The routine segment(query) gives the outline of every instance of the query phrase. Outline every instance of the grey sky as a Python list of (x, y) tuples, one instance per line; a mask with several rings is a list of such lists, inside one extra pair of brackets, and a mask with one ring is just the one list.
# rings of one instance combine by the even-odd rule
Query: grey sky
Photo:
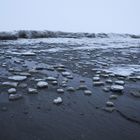
[(46, 29), (51, 30), (57, 31), (56, 30), (75, 32), (106, 32), (127, 33), (131, 33), (140, 34), (140, 0), (0, 0), (0, 31), (11, 30), (27, 29), (42, 30)]

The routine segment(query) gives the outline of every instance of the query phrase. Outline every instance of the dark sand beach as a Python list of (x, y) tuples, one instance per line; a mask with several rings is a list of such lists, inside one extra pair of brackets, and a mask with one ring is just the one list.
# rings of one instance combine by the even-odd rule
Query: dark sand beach
[[(56, 38), (34, 39), (1, 40), (0, 43), (0, 140), (82, 140), (139, 140), (140, 138), (140, 40), (128, 37), (118, 36), (120, 37), (100, 38), (82, 38), (78, 39), (70, 38)], [(61, 100), (54, 100), (59, 98)]]

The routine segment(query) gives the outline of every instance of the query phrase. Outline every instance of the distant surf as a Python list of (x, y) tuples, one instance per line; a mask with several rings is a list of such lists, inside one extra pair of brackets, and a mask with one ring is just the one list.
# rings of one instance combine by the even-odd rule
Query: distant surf
[(18, 30), (20, 31), (6, 32), (0, 32), (0, 40), (15, 40), (23, 38), (26, 39), (44, 38), (107, 38), (118, 37), (129, 38), (140, 39), (140, 35), (128, 34), (124, 34), (110, 33), (106, 34), (108, 33), (81, 33), (83, 32), (75, 33), (70, 32), (54, 31), (50, 31), (46, 30), (42, 31), (28, 30)]

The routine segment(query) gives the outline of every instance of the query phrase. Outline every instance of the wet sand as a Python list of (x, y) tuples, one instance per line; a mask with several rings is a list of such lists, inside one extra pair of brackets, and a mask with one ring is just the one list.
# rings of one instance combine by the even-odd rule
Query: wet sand
[[(85, 43), (78, 44), (76, 39), (74, 44), (71, 39), (65, 43), (57, 42), (54, 38), (54, 41), (47, 39), (45, 41), (39, 40), (28, 40), (6, 41), (1, 41), (0, 44), (0, 119), (0, 139), (7, 140), (51, 140), (60, 140), (64, 139), (69, 140), (94, 140), (104, 140), (102, 139), (115, 140), (139, 140), (140, 134), (140, 100), (139, 96), (140, 92), (140, 78), (139, 80), (140, 73), (139, 69), (140, 63), (140, 52), (139, 41), (136, 45), (134, 40), (132, 44), (128, 41), (127, 43), (129, 47), (124, 48), (112, 47), (113, 48), (93, 47), (97, 45), (102, 46), (108, 46), (106, 45), (95, 41), (92, 47)], [(15, 88), (17, 94), (21, 94), (23, 97), (16, 100), (9, 100), (10, 93), (7, 91), (13, 87), (2, 84), (5, 82), (11, 82), (15, 81), (19, 83)], [(112, 85), (117, 85), (115, 81), (121, 81), (125, 82), (122, 86), (124, 91), (114, 92), (110, 89)], [(18, 81), (9, 79), (9, 77), (16, 75), (24, 76), (28, 77), (24, 80)], [(45, 81), (49, 85), (45, 88), (38, 88), (36, 84), (40, 81)], [(63, 102), (59, 104), (54, 104), (53, 101), (58, 97), (62, 97)], [(99, 82), (103, 82), (103, 85), (94, 85), (93, 77), (98, 77), (100, 80), (95, 79)], [(114, 42), (110, 39), (108, 43), (118, 46), (119, 43), (123, 45), (126, 42)], [(32, 88), (37, 89), (37, 93), (29, 93), (28, 88)], [(90, 95), (84, 94), (86, 88), (93, 93)], [(64, 89), (64, 93), (58, 93), (56, 89)], [(68, 87), (73, 87), (75, 91), (67, 91)], [(69, 73), (70, 75), (66, 76), (62, 75), (64, 71)], [(47, 80), (48, 77), (52, 77), (57, 80)], [(111, 95), (116, 95), (115, 99), (110, 98)], [(112, 105), (107, 106), (108, 101), (114, 104)], [(53, 81), (57, 81), (57, 85), (53, 85)], [(131, 93), (137, 93), (138, 96), (135, 96)], [(83, 85), (87, 86), (83, 88), (79, 86)], [(104, 91), (105, 87), (110, 90)], [(101, 40), (101, 42), (105, 42), (107, 40)], [(107, 80), (111, 80), (111, 82), (107, 82)]]

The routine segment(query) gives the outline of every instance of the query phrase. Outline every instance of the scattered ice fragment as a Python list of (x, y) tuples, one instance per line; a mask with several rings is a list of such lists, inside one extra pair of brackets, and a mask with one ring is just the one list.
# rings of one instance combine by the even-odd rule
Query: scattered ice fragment
[(67, 81), (62, 81), (62, 84), (67, 84)]
[(84, 94), (87, 95), (91, 95), (93, 93), (89, 90), (84, 90)]
[(56, 81), (52, 81), (52, 85), (57, 85), (59, 83)]
[(33, 76), (33, 80), (39, 82), (39, 81), (43, 81), (47, 79), (35, 79)]
[(105, 87), (102, 89), (106, 92), (109, 92), (110, 90), (110, 88), (106, 86), (107, 87)]
[(60, 93), (64, 93), (64, 90), (62, 89), (57, 89), (57, 92)]
[(14, 87), (17, 87), (18, 83), (19, 82), (3, 82), (2, 85)]
[(2, 67), (6, 67), (7, 65), (6, 64), (2, 64)]
[(116, 95), (110, 95), (109, 99), (117, 99), (118, 96)]
[(23, 72), (18, 75), (25, 76), (31, 76), (31, 74), (26, 72)]
[(37, 84), (37, 87), (40, 88), (44, 88), (48, 87), (48, 83), (43, 81), (39, 81)]
[(54, 105), (55, 104), (59, 104), (63, 102), (61, 97), (57, 97), (57, 98), (53, 100)]
[(124, 81), (120, 80), (114, 82), (116, 83), (114, 84), (123, 85), (126, 83)]
[(136, 76), (136, 79), (139, 80), (140, 80), (140, 76)]
[(124, 87), (120, 85), (112, 85), (111, 88), (112, 91), (115, 91), (118, 92), (116, 91), (121, 92), (124, 90)]
[(54, 67), (53, 66), (49, 66), (48, 65), (47, 70), (52, 71), (54, 71)]
[(65, 76), (70, 76), (72, 74), (69, 72), (62, 72), (62, 75)]
[(73, 87), (69, 87), (68, 86), (67, 91), (74, 92), (75, 90), (75, 88)]
[(114, 106), (114, 103), (109, 101), (108, 102), (107, 100), (106, 105), (110, 107)]
[(33, 88), (28, 88), (28, 93), (31, 94), (37, 94), (38, 93), (37, 89)]
[(22, 97), (22, 95), (20, 94), (10, 94), (9, 96), (9, 100), (13, 101), (16, 100), (23, 98)]
[(102, 77), (107, 78), (110, 76), (107, 74), (101, 74)]
[(14, 88), (10, 88), (8, 91), (9, 95), (10, 94), (16, 93), (16, 89)]
[(66, 77), (69, 79), (73, 79), (73, 77), (74, 76), (70, 75)]
[(107, 107), (103, 108), (104, 111), (112, 113), (110, 112), (113, 112), (115, 109), (115, 107)]
[(111, 79), (107, 79), (109, 80), (106, 80), (106, 83), (112, 84), (113, 81)]
[(68, 82), (68, 78), (65, 77), (63, 80), (63, 81)]
[(8, 77), (9, 80), (20, 81), (26, 80), (27, 78), (27, 76), (23, 76), (15, 75), (16, 76), (12, 76)]
[(47, 77), (46, 80), (49, 81), (55, 81), (58, 80), (54, 77)]
[(67, 87), (67, 84), (62, 84), (62, 87)]
[(65, 68), (65, 65), (61, 64), (59, 64), (55, 67)]
[(35, 53), (31, 51), (26, 51), (28, 52), (21, 53), (21, 55), (28, 56), (32, 56), (37, 55)]
[(101, 74), (101, 71), (96, 71), (96, 74)]
[(103, 86), (104, 84), (105, 83), (101, 81), (100, 81), (93, 82), (93, 85), (96, 86)]
[(135, 97), (140, 98), (140, 91), (132, 91), (131, 94), (132, 95)]
[(65, 68), (58, 67), (57, 70), (58, 71), (66, 71)]
[(92, 77), (93, 81), (99, 81), (100, 79), (100, 77), (93, 77), (93, 79)]
[(77, 88), (80, 90), (86, 90), (87, 89), (87, 85), (82, 84)]
[(34, 68), (33, 68), (28, 71), (31, 73), (38, 73), (38, 71)]

